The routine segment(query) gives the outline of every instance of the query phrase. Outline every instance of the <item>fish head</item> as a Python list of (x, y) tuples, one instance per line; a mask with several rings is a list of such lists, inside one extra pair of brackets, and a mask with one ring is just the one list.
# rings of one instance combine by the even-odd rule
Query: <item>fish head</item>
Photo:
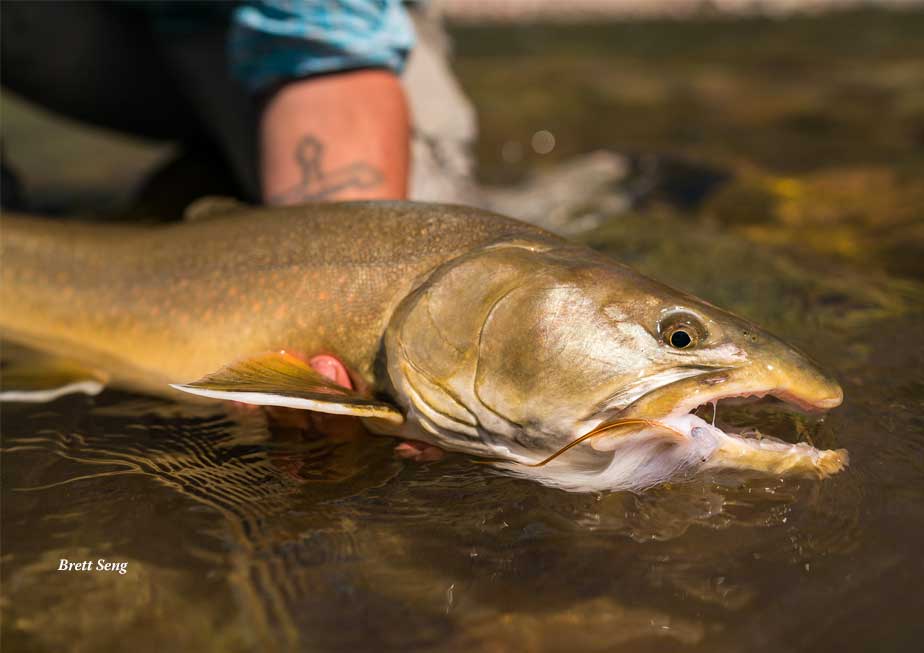
[[(749, 322), (690, 295), (657, 282), (588, 249), (571, 245), (515, 242), (492, 246), (445, 264), (400, 305), (385, 336), (390, 380), (411, 417), (437, 446), (523, 461), (554, 451), (603, 424), (627, 417), (677, 425), (699, 405), (725, 398), (772, 395), (806, 410), (825, 410), (839, 405), (843, 395), (838, 384), (802, 353)], [(592, 445), (601, 450), (613, 448), (603, 437)], [(692, 437), (693, 425), (683, 434)]]

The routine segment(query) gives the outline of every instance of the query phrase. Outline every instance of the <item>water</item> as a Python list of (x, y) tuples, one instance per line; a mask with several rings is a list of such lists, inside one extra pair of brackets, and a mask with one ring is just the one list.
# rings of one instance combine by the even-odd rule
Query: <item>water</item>
[[(821, 206), (842, 209), (843, 199), (808, 173), (795, 179), (815, 208), (805, 220), (793, 219), (793, 198), (733, 167), (734, 179), (697, 206), (651, 208), (609, 217), (581, 239), (644, 272), (743, 314), (811, 353), (843, 383), (846, 403), (819, 422), (772, 404), (718, 407), (719, 426), (756, 427), (779, 438), (850, 450), (850, 468), (826, 481), (715, 475), (636, 493), (572, 494), (501, 475), (460, 455), (424, 465), (397, 460), (391, 440), (369, 436), (347, 417), (317, 420), (314, 431), (302, 432), (267, 423), (261, 414), (181, 404), (108, 390), (96, 398), (68, 397), (47, 405), (2, 406), (2, 636), (6, 651), (260, 651), (265, 650), (374, 651), (916, 651), (924, 634), (924, 564), (924, 340), (920, 337), (924, 288), (914, 276), (920, 259), (892, 209), (851, 203), (851, 215), (888, 213), (885, 224), (874, 221), (812, 224)], [(127, 562), (127, 572), (57, 572), (60, 559)], [(755, 143), (733, 133), (723, 146), (734, 152), (774, 140), (766, 133)], [(755, 205), (776, 207), (741, 227), (727, 217), (737, 212), (747, 217)], [(897, 235), (914, 255), (898, 265), (887, 243)], [(905, 199), (901, 184), (878, 192), (870, 197)], [(818, 150), (844, 136), (812, 134)], [(869, 247), (832, 250), (831, 243), (858, 241)], [(850, 156), (862, 158), (863, 143), (853, 142)], [(890, 45), (891, 66), (902, 48)]]

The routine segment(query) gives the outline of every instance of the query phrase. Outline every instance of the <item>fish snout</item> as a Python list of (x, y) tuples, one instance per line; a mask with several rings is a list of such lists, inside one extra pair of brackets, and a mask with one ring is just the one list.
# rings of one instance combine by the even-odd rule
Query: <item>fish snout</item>
[(843, 402), (843, 390), (837, 382), (829, 377), (823, 377), (800, 379), (798, 383), (792, 384), (781, 384), (771, 394), (782, 400), (793, 404), (805, 410), (822, 412), (835, 408)]
[(834, 408), (838, 406), (843, 402), (844, 394), (840, 385), (832, 379), (829, 379), (829, 385), (826, 393), (821, 396), (816, 402), (816, 405), (821, 409), (826, 410)]
[(805, 354), (779, 341), (775, 351), (764, 357), (757, 364), (764, 366), (771, 375), (775, 388), (770, 394), (806, 410), (813, 411), (826, 411), (841, 405), (844, 396), (842, 388), (838, 382)]

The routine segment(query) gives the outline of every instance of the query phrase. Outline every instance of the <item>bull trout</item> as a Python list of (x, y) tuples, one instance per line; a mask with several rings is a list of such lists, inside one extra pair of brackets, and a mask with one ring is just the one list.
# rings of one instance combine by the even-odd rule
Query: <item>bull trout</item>
[[(769, 395), (807, 410), (824, 411), (842, 403), (842, 389), (806, 356), (750, 322), (648, 278), (596, 252), (519, 221), (468, 207), (394, 202), (362, 202), (267, 209), (225, 204), (193, 211), (193, 219), (171, 225), (127, 226), (53, 222), (33, 217), (8, 215), (3, 218), (0, 327), (5, 337), (73, 361), (70, 374), (54, 377), (57, 387), (18, 389), (16, 374), (6, 374), (4, 393), (8, 399), (48, 399), (70, 390), (96, 392), (106, 383), (255, 404), (360, 416), (376, 432), (417, 439), (448, 450), (474, 454), (514, 473), (569, 490), (642, 489), (703, 468), (734, 468), (774, 474), (831, 475), (847, 464), (846, 452), (726, 433), (691, 413), (700, 405), (726, 398)], [(303, 362), (316, 353), (333, 354), (347, 366), (354, 390), (335, 384)]]

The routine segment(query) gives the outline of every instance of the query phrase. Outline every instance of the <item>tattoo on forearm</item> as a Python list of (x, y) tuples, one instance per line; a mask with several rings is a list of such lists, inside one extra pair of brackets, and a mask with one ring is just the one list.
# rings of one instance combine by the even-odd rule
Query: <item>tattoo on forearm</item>
[(323, 170), (324, 145), (312, 135), (306, 135), (296, 144), (295, 157), (301, 170), (301, 180), (292, 187), (267, 199), (273, 204), (288, 204), (306, 201), (327, 199), (348, 188), (369, 189), (381, 185), (384, 179), (381, 171), (367, 163), (359, 161), (331, 170)]

